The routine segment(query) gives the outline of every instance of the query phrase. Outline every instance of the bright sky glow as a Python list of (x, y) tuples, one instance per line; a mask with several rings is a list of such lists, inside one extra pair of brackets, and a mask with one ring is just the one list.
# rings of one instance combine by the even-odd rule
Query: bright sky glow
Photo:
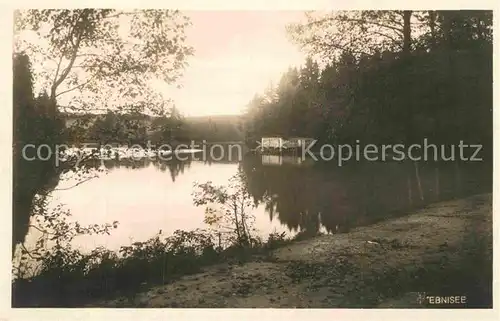
[(255, 94), (263, 92), (271, 81), (277, 82), (284, 71), (290, 66), (302, 64), (305, 58), (296, 46), (289, 41), (286, 34), (285, 27), (288, 23), (300, 21), (305, 14), (300, 11), (193, 11), (185, 13), (191, 18), (193, 25), (187, 32), (188, 43), (194, 47), (196, 53), (188, 61), (190, 65), (186, 70), (184, 76), (181, 80), (182, 89), (171, 89), (165, 85), (160, 85), (169, 97), (173, 98), (179, 110), (186, 116), (225, 114), (238, 114), (242, 112), (245, 106)]
[[(156, 89), (163, 93), (165, 98), (173, 99), (178, 110), (185, 116), (220, 115), (241, 114), (248, 103), (256, 93), (262, 93), (271, 82), (276, 83), (284, 72), (291, 66), (300, 66), (306, 58), (296, 45), (292, 44), (287, 35), (285, 28), (287, 24), (301, 21), (305, 16), (303, 11), (183, 11), (191, 20), (193, 25), (186, 30), (187, 44), (193, 47), (195, 51), (194, 55), (188, 58), (189, 65), (178, 83), (181, 88), (159, 81), (152, 84)], [(43, 74), (54, 74), (58, 62), (41, 58), (35, 55), (30, 57), (35, 71), (39, 76)], [(48, 45), (31, 31), (24, 31), (21, 38), (44, 49)], [(60, 105), (68, 105), (74, 95), (83, 95), (77, 91), (58, 97)], [(38, 77), (35, 88), (38, 91), (49, 86), (40, 82), (43, 77)]]

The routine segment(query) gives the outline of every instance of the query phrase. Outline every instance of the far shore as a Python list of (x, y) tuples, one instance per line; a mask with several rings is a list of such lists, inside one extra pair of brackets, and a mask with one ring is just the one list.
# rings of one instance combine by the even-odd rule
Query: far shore
[[(435, 307), (458, 308), (492, 308), (492, 194), (481, 194), (462, 199), (436, 203), (402, 217), (387, 220), (373, 225), (356, 228), (346, 233), (320, 236), (305, 240), (289, 243), (265, 255), (256, 256), (244, 263), (223, 263), (207, 267), (200, 273), (186, 276), (169, 284), (153, 287), (148, 290), (137, 294), (133, 300), (120, 298), (92, 303), (89, 307), (206, 308), (210, 307), (231, 308), (390, 308), (431, 308)], [(460, 303), (437, 304), (433, 297), (458, 297), (462, 298)]]

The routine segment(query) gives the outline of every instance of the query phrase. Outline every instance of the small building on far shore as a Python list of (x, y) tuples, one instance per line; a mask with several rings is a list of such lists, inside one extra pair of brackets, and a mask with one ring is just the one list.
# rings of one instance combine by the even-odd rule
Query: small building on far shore
[(299, 149), (307, 146), (315, 140), (313, 138), (303, 137), (295, 137), (285, 138), (278, 136), (272, 137), (261, 137), (261, 144), (259, 150), (262, 152), (271, 152), (278, 153), (284, 151), (291, 151)]
[(260, 146), (261, 150), (274, 150), (274, 149), (278, 150), (282, 148), (283, 146), (283, 137), (279, 137), (275, 136), (277, 137), (262, 137), (261, 140), (261, 144)]
[(285, 147), (283, 148), (301, 148), (307, 146), (313, 142), (314, 140), (313, 138), (303, 137), (293, 137), (286, 139), (283, 146)]

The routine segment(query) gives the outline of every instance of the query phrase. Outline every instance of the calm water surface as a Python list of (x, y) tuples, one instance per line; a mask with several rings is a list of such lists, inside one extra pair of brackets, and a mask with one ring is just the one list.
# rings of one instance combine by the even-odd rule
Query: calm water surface
[[(318, 231), (332, 233), (347, 231), (353, 227), (370, 223), (407, 212), (412, 209), (424, 206), (429, 203), (487, 191), (491, 191), (492, 177), (491, 166), (482, 163), (452, 164), (384, 162), (354, 163), (338, 167), (335, 162), (323, 163), (310, 160), (303, 161), (293, 156), (267, 156), (247, 154), (241, 162), (224, 160), (207, 162), (193, 160), (164, 162), (143, 160), (139, 161), (111, 160), (105, 162), (108, 173), (71, 189), (54, 191), (52, 205), (62, 203), (71, 211), (73, 219), (83, 224), (100, 224), (119, 220), (119, 227), (109, 235), (80, 237), (75, 240), (75, 245), (84, 249), (91, 249), (101, 245), (115, 250), (134, 241), (143, 241), (155, 235), (161, 229), (164, 235), (172, 234), (176, 229), (189, 230), (208, 227), (203, 223), (204, 207), (193, 206), (193, 183), (211, 181), (217, 184), (227, 184), (229, 178), (239, 170), (243, 172), (248, 190), (258, 206), (253, 212), (256, 218), (255, 226), (264, 240), (272, 231), (285, 232), (290, 236), (300, 232), (313, 234)], [(59, 188), (70, 186), (72, 182), (62, 181)], [(29, 238), (36, 237), (33, 231)]]

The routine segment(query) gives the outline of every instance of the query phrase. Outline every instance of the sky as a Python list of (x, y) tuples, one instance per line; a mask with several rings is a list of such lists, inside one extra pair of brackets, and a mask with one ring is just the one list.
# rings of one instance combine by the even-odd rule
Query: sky
[(187, 31), (187, 43), (194, 47), (195, 54), (187, 60), (189, 64), (180, 83), (183, 87), (178, 90), (163, 85), (165, 94), (174, 100), (179, 111), (186, 116), (240, 114), (246, 105), (256, 93), (262, 93), (271, 81), (276, 83), (288, 67), (301, 65), (305, 58), (297, 46), (291, 43), (286, 34), (285, 27), (288, 23), (300, 21), (305, 13), (297, 11), (192, 11), (184, 13), (191, 18), (192, 25)]
[[(159, 90), (165, 97), (173, 100), (178, 110), (185, 116), (228, 115), (241, 114), (250, 100), (258, 93), (263, 93), (271, 82), (277, 83), (282, 74), (291, 66), (300, 66), (305, 60), (304, 54), (290, 41), (285, 28), (287, 24), (301, 21), (304, 17), (304, 11), (266, 11), (182, 11), (191, 19), (192, 25), (186, 29), (186, 44), (193, 47), (194, 55), (187, 58), (188, 64), (181, 79), (173, 86), (160, 81), (153, 83), (154, 89)], [(56, 70), (57, 62), (39, 57), (30, 57), (39, 76), (45, 73), (52, 74)], [(22, 32), (20, 37), (30, 43), (47, 49), (47, 44), (32, 31), (27, 30)], [(61, 105), (68, 105), (73, 96), (68, 94), (60, 98)], [(38, 80), (34, 89), (42, 89), (47, 85)], [(176, 88), (179, 83), (181, 88)]]

